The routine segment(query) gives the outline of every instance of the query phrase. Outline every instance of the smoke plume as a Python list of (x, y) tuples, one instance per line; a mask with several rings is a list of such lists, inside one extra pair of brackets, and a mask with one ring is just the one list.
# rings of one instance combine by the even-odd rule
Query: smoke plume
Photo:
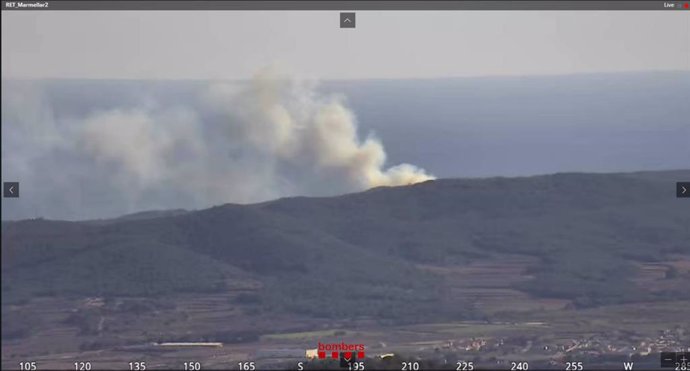
[(386, 155), (382, 142), (372, 134), (361, 136), (355, 115), (345, 104), (345, 98), (337, 95), (320, 96), (314, 83), (295, 80), (268, 69), (259, 73), (249, 82), (219, 82), (200, 85), (193, 95), (177, 100), (160, 102), (155, 94), (123, 97), (103, 88), (101, 99), (82, 95), (78, 86), (68, 84), (48, 94), (40, 82), (3, 83), (3, 158), (4, 180), (15, 179), (21, 181), (22, 193), (30, 200), (3, 206), (3, 215), (12, 219), (38, 216), (71, 219), (102, 217), (149, 209), (201, 208), (224, 203), (248, 203), (295, 195), (323, 196), (363, 190), (371, 187), (404, 185), (434, 179), (423, 170), (407, 163), (386, 168)]

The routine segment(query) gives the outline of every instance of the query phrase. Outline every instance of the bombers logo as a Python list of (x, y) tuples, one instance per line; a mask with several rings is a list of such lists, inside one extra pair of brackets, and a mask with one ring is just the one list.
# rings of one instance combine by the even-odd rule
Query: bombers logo
[(347, 343), (343, 342), (339, 343), (324, 343), (318, 342), (318, 358), (323, 359), (327, 358), (329, 356), (334, 359), (346, 360), (347, 362), (351, 362), (357, 359), (363, 359), (365, 356), (365, 348), (364, 344)]

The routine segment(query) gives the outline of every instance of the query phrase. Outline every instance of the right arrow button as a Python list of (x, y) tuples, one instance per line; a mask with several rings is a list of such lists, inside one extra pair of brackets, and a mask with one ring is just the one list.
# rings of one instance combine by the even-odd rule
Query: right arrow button
[(690, 198), (690, 182), (677, 182), (676, 185), (676, 196), (679, 198)]

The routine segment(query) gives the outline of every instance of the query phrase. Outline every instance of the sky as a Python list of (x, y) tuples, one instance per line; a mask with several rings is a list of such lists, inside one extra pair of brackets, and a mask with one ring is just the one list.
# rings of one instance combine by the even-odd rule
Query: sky
[(575, 73), (690, 69), (690, 14), (686, 12), (664, 11), (446, 11), (358, 11), (356, 29), (339, 29), (339, 12), (329, 11), (167, 11), (126, 11), (108, 12), (88, 11), (2, 12), (2, 78), (226, 79), (245, 79), (255, 74), (258, 68), (268, 65), (278, 65), (299, 77), (325, 79), (408, 78), (503, 75), (570, 74)]
[(331, 196), (381, 186), (405, 185), (437, 178), (535, 175), (569, 171), (600, 172), (679, 169), (687, 166), (690, 155), (690, 105), (690, 13), (677, 11), (567, 12), (537, 11), (357, 11), (357, 29), (339, 29), (339, 11), (105, 12), (2, 11), (2, 181), (20, 181), (21, 197), (2, 201), (2, 219), (41, 217), (72, 220), (111, 217), (152, 209), (198, 209), (226, 203), (251, 203), (292, 196)]

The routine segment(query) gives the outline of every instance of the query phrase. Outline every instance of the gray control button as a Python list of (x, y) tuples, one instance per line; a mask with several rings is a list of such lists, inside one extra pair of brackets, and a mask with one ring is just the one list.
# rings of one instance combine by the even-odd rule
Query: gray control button
[(19, 182), (4, 182), (3, 185), (3, 196), (6, 198), (18, 198), (19, 196)]
[(676, 197), (681, 198), (690, 198), (690, 182), (677, 182), (676, 185)]
[(340, 14), (340, 28), (355, 28), (356, 24), (356, 17), (355, 19), (356, 14), (353, 12), (343, 12), (341, 13)]

